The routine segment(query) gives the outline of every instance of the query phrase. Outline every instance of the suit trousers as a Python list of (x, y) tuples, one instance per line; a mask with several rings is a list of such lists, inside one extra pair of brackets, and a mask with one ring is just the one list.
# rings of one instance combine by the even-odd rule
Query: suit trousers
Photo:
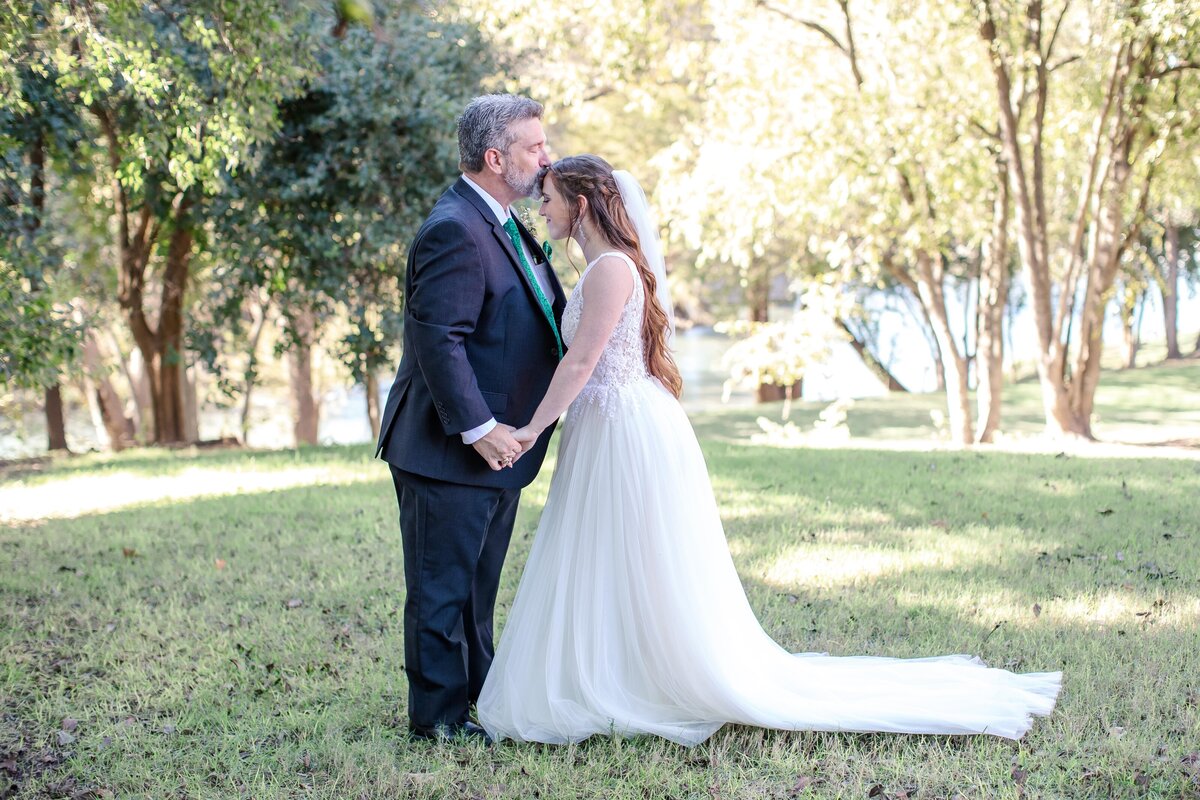
[(420, 476), (391, 466), (398, 501), (407, 593), (404, 610), (405, 671), (409, 682), (409, 726), (427, 730), (439, 725), (455, 726), (467, 722), (469, 706), (477, 700), (494, 655), (493, 614), (500, 575), (515, 520), (521, 490), (461, 485)]

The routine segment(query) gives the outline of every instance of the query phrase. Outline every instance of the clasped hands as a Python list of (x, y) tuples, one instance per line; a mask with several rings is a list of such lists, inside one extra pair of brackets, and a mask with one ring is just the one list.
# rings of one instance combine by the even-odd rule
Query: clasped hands
[(541, 432), (526, 426), (518, 429), (500, 422), (487, 434), (472, 445), (493, 471), (512, 467), (520, 457), (532, 447)]

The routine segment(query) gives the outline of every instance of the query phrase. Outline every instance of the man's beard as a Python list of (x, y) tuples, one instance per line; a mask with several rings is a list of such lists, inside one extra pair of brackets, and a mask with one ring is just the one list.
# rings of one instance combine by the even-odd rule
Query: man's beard
[(508, 187), (521, 197), (525, 198), (534, 197), (538, 189), (537, 182), (538, 171), (534, 171), (526, 175), (521, 174), (514, 163), (510, 161), (505, 167), (502, 177)]

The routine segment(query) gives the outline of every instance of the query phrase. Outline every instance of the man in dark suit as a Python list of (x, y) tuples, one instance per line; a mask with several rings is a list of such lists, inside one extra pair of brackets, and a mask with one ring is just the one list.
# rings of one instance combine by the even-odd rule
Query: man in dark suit
[(412, 242), (405, 273), (404, 353), (385, 406), (377, 452), (390, 466), (399, 505), (407, 594), (404, 612), (405, 668), (409, 683), (409, 730), (418, 739), (462, 735), (487, 738), (481, 728), (468, 720), (469, 707), (476, 701), (493, 657), (493, 610), (502, 565), (508, 547), (521, 489), (533, 480), (546, 454), (550, 430), (526, 453), (509, 432), (528, 421), (545, 392), (562, 353), (559, 325), (566, 298), (537, 241), (509, 211), (509, 204), (536, 191), (538, 170), (548, 164), (540, 103), (514, 95), (488, 95), (472, 100), (457, 123), (462, 177), (443, 194)]

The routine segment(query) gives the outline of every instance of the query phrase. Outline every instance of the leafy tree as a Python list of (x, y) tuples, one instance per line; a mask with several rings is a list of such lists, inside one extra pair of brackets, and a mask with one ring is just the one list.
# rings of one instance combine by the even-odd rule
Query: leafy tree
[(57, 282), (63, 255), (47, 205), (48, 190), (56, 164), (66, 172), (79, 172), (77, 132), (80, 123), (75, 109), (58, 86), (56, 66), (35, 47), (35, 38), (44, 31), (45, 19), (40, 4), (24, 16), (10, 18), (0, 28), (3, 43), (20, 57), (10, 61), (2, 82), (8, 90), (0, 104), (0, 232), (0, 301), (4, 308), (3, 343), (0, 347), (0, 384), (44, 390), (49, 450), (67, 449), (59, 374), (77, 355), (77, 331)]
[[(979, 251), (996, 254), (989, 262), (1008, 267), (1002, 251), (988, 245), (997, 238), (993, 208), (1006, 208), (1007, 198), (998, 192), (992, 130), (980, 123), (980, 83), (969, 56), (973, 34), (951, 4), (932, 0), (914, 9), (911, 4), (835, 2), (800, 8), (767, 2), (729, 4), (713, 22), (719, 39), (703, 118), (671, 151), (666, 172), (672, 233), (701, 252), (700, 267), (718, 275), (733, 275), (745, 287), (752, 320), (765, 315), (770, 286), (798, 273), (827, 273), (847, 288), (901, 286), (918, 299), (922, 317), (932, 333), (945, 375), (951, 426), (959, 442), (974, 439), (968, 391), (970, 357), (967, 338), (951, 321), (949, 296), (958, 286), (980, 280)], [(1004, 309), (1006, 285), (984, 293), (986, 307)], [(991, 337), (988, 358), (1000, 358), (998, 329)], [(998, 387), (989, 394), (989, 408), (999, 409)], [(991, 315), (996, 329), (1003, 315)]]
[(58, 70), (57, 84), (71, 100), (78, 115), (95, 125), (78, 130), (80, 137), (98, 136), (113, 220), (118, 279), (117, 297), (150, 378), (156, 443), (185, 439), (181, 375), (185, 321), (184, 306), (199, 229), (211, 197), (220, 192), (225, 174), (241, 162), (252, 144), (275, 130), (277, 104), (306, 73), (310, 62), (296, 35), (296, 20), (308, 13), (289, 4), (264, 0), (240, 4), (235, 10), (219, 0), (147, 3), (117, 0), (102, 7), (87, 3), (68, 2), (15, 10), (0, 27), (0, 42), (19, 41), (25, 29), (32, 61), (48, 61)]
[[(1181, 143), (1180, 131), (1191, 127), (1197, 109), (1184, 98), (1194, 95), (1195, 74), (1200, 65), (1200, 13), (1193, 3), (1171, 0), (1150, 4), (1103, 3), (1079, 8), (1066, 1), (1052, 9), (1040, 0), (977, 0), (978, 32), (988, 52), (1015, 212), (1018, 251), (1029, 285), (1039, 347), (1038, 371), (1048, 431), (1090, 438), (1094, 394), (1098, 383), (1105, 311), (1125, 249), (1137, 238), (1165, 150)], [(1078, 343), (1072, 360), (1072, 339)]]
[[(222, 205), (214, 236), (218, 241), (213, 288), (221, 329), (239, 321), (243, 297), (249, 289), (265, 288), (283, 315), (287, 343), (302, 357), (325, 321), (335, 316), (346, 320), (337, 351), (352, 375), (366, 386), (369, 418), (378, 426), (376, 372), (393, 363), (400, 338), (402, 278), (408, 243), (435, 200), (458, 173), (455, 118), (496, 66), (473, 27), (403, 11), (379, 20), (374, 32), (353, 27), (341, 37), (331, 34), (318, 37), (320, 71), (301, 96), (281, 104), (279, 133), (253, 151), (254, 170), (237, 175)], [(304, 438), (315, 438), (315, 419), (303, 424)], [(206, 347), (215, 365), (219, 347)]]

